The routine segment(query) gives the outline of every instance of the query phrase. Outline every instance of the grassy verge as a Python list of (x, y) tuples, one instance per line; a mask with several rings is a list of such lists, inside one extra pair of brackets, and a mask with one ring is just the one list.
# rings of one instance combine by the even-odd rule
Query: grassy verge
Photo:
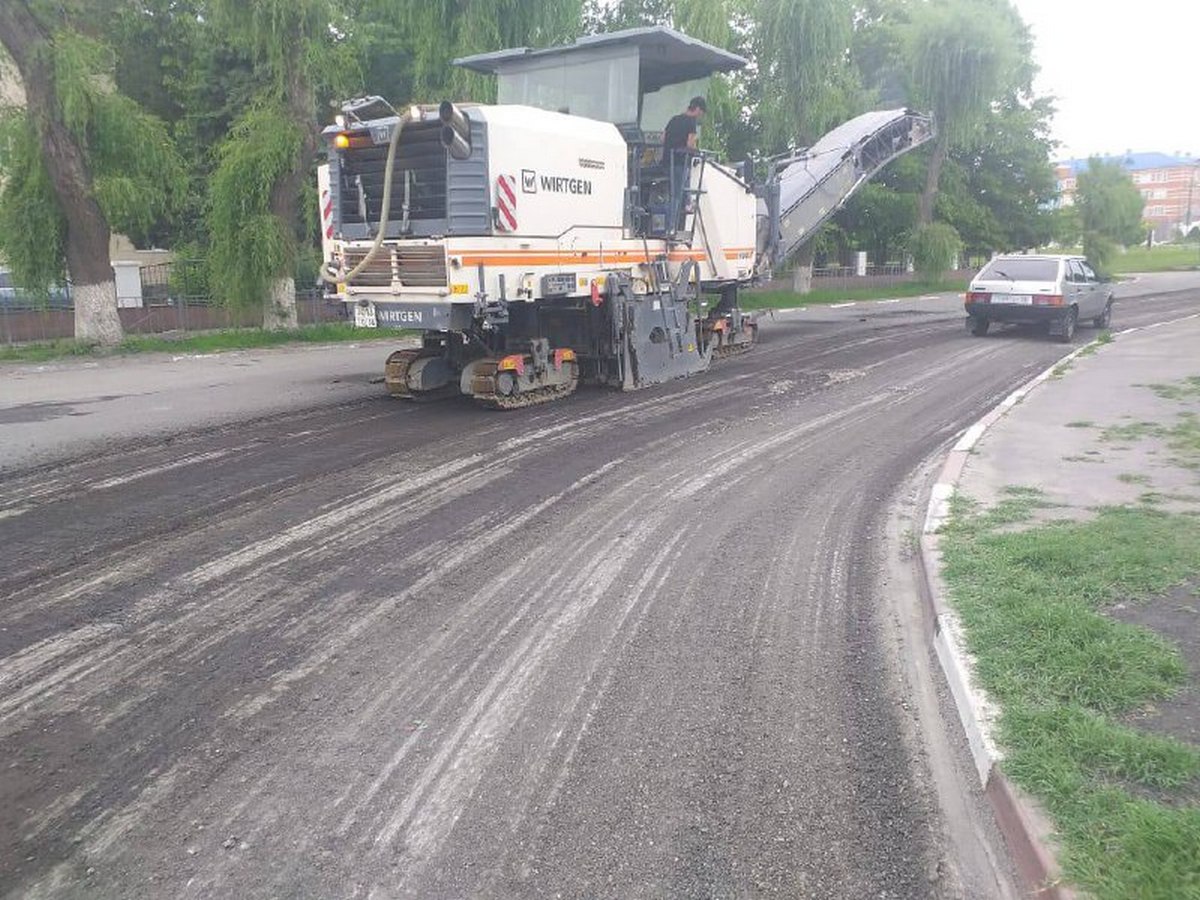
[(966, 288), (965, 283), (960, 281), (942, 281), (930, 283), (904, 282), (890, 286), (876, 286), (843, 289), (819, 288), (807, 294), (798, 294), (791, 291), (748, 291), (741, 294), (741, 307), (748, 310), (772, 308), (787, 308), (858, 301), (913, 297), (927, 294), (951, 292), (962, 293)]
[(1109, 264), (1111, 271), (1118, 274), (1129, 273), (1152, 272), (1194, 268), (1200, 266), (1200, 247), (1195, 244), (1178, 244), (1146, 248), (1144, 245), (1128, 249), (1126, 253), (1114, 255)]
[(1148, 506), (1103, 509), (1089, 522), (1055, 522), (1019, 529), (1044, 502), (1036, 490), (1010, 489), (1005, 499), (985, 512), (961, 499), (943, 535), (944, 570), (952, 601), (963, 620), (982, 686), (1000, 706), (999, 738), (1006, 751), (1005, 772), (1044, 803), (1058, 827), (1066, 876), (1102, 899), (1200, 897), (1200, 810), (1191, 799), (1200, 780), (1200, 748), (1124, 725), (1124, 716), (1170, 694), (1186, 680), (1179, 649), (1151, 631), (1111, 619), (1103, 613), (1112, 603), (1147, 599), (1200, 574), (1200, 518), (1162, 513)]
[(326, 343), (388, 339), (393, 340), (410, 335), (410, 331), (357, 329), (350, 324), (337, 322), (306, 325), (295, 331), (269, 331), (261, 329), (229, 329), (199, 333), (186, 333), (177, 337), (158, 335), (131, 335), (114, 348), (103, 348), (67, 339), (0, 347), (0, 362), (42, 362), (69, 357), (94, 357), (143, 352), (201, 353), (231, 350), (254, 349), (301, 343)]

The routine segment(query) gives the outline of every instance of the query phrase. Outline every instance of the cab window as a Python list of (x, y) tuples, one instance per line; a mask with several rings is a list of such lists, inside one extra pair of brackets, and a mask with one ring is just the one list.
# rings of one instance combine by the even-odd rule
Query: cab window
[(556, 56), (511, 64), (498, 75), (498, 103), (503, 104), (520, 104), (620, 124), (636, 124), (638, 116), (639, 55), (635, 47), (615, 47), (575, 53), (569, 57)]

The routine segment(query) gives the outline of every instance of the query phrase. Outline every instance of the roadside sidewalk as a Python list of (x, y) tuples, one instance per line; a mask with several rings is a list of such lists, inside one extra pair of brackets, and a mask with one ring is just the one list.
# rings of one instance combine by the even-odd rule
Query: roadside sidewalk
[[(1200, 509), (1200, 472), (1180, 465), (1159, 429), (1177, 428), (1181, 413), (1200, 411), (1200, 384), (1190, 391), (1179, 383), (1200, 374), (1200, 317), (1117, 336), (1116, 341), (1073, 359), (980, 439), (965, 467), (959, 490), (988, 507), (1002, 498), (1005, 486), (1016, 485), (1040, 489), (1055, 507), (1039, 511), (1037, 518), (1081, 518), (1098, 506), (1134, 503), (1154, 492), (1162, 508), (1179, 512)], [(1176, 388), (1159, 392), (1148, 386), (1175, 383)], [(1178, 395), (1181, 389), (1185, 396), (1175, 399), (1160, 394)]]
[(1099, 898), (1200, 896), (1200, 316), (1121, 334), (1110, 344), (1089, 345), (1038, 381), (1017, 392), (958, 441), (932, 499), (921, 547), (937, 622), (935, 644), (981, 776), (1018, 867), (1047, 896), (1070, 896), (1073, 883)]

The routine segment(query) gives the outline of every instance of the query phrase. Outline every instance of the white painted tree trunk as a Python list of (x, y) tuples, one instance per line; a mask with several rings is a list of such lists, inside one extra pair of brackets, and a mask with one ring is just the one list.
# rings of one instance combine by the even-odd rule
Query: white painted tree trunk
[(811, 263), (805, 264), (797, 262), (793, 270), (792, 288), (794, 293), (801, 294), (807, 294), (812, 291), (813, 267)]
[(299, 328), (294, 279), (288, 277), (275, 279), (271, 284), (263, 308), (263, 328), (267, 330), (295, 330)]
[(116, 288), (113, 279), (99, 283), (74, 286), (72, 290), (74, 309), (74, 336), (77, 341), (94, 344), (113, 345), (120, 343), (124, 336), (123, 329), (118, 313)]

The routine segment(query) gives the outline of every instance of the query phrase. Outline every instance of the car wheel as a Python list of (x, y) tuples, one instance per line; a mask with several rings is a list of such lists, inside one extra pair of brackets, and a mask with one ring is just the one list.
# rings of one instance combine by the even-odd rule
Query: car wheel
[(1069, 343), (1074, 339), (1078, 322), (1078, 308), (1072, 307), (1065, 315), (1059, 325), (1059, 332), (1057, 336), (1058, 341), (1062, 343)]
[(989, 320), (985, 318), (976, 316), (969, 316), (967, 323), (968, 331), (973, 335), (979, 337), (985, 336), (988, 332), (990, 324)]
[(1099, 329), (1107, 329), (1111, 326), (1112, 316), (1113, 302), (1111, 298), (1107, 301), (1104, 311), (1101, 315), (1093, 319), (1093, 326)]

